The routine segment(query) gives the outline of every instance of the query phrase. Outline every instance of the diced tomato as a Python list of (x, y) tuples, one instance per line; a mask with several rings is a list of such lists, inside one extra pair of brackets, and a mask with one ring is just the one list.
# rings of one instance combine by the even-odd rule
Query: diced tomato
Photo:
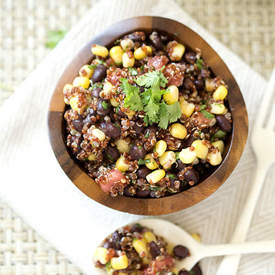
[(169, 270), (173, 267), (175, 263), (173, 258), (170, 256), (166, 256), (164, 259), (152, 261), (148, 268), (147, 268), (143, 271), (143, 275), (155, 275), (159, 272), (163, 270), (169, 271), (167, 270)]
[(153, 57), (149, 59), (147, 64), (149, 67), (153, 67), (157, 70), (159, 70), (168, 63), (169, 59), (165, 56), (156, 56), (154, 57)]
[(207, 118), (200, 112), (194, 112), (191, 117), (190, 120), (190, 121), (194, 126), (199, 128), (202, 129), (208, 127), (210, 127), (211, 123), (212, 123), (212, 119)]
[(164, 71), (164, 75), (167, 79), (168, 80), (168, 84), (166, 85), (174, 85), (178, 87), (182, 85), (183, 84), (184, 74), (182, 70), (181, 65), (176, 64), (172, 63), (167, 66), (166, 66)]
[(118, 185), (125, 185), (126, 181), (126, 179), (122, 172), (116, 169), (111, 169), (107, 174), (104, 179), (105, 179), (104, 181), (100, 182), (100, 186), (103, 191), (106, 192), (110, 192), (112, 188), (113, 188)]

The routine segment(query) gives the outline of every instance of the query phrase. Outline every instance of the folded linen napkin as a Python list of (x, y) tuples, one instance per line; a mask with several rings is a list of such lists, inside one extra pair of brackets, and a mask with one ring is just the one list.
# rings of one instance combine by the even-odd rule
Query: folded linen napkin
[[(79, 191), (70, 181), (59, 166), (49, 145), (46, 122), (48, 104), (52, 93), (58, 79), (66, 66), (81, 47), (85, 44), (95, 35), (114, 22), (130, 17), (141, 15), (155, 15), (168, 17), (180, 21), (199, 33), (223, 58), (236, 78), (244, 95), (248, 109), (251, 121), (257, 112), (256, 105), (262, 96), (266, 83), (263, 78), (253, 71), (237, 57), (217, 41), (188, 16), (177, 4), (169, 0), (133, 0), (129, 1), (121, 0), (106, 1), (100, 2), (71, 30), (65, 38), (21, 85), (10, 99), (6, 101), (0, 111), (1, 147), (0, 164), (1, 170), (0, 197), (6, 201), (32, 226), (43, 236), (74, 262), (79, 265), (86, 274), (91, 274), (92, 256), (93, 249), (105, 236), (118, 227), (139, 218), (139, 216), (122, 213), (107, 208), (91, 200)], [(161, 217), (177, 223), (190, 232), (199, 232), (202, 236), (202, 240), (207, 243), (219, 243), (229, 241), (246, 196), (256, 163), (249, 144), (237, 168), (226, 183), (216, 193), (206, 200), (189, 209)], [(270, 175), (265, 185), (249, 234), (249, 240), (262, 240), (275, 239), (274, 209), (275, 203), (274, 199), (275, 189)], [(240, 267), (240, 274), (275, 274), (274, 255), (243, 256)], [(215, 258), (203, 260), (202, 265), (204, 274), (214, 275), (220, 259)]]

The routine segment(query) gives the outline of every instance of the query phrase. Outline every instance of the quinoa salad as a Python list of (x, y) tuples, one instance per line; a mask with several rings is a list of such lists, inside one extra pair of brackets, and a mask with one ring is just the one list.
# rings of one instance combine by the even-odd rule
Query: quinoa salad
[(158, 198), (178, 193), (198, 184), (213, 172), (215, 168), (221, 164), (224, 156), (224, 149), (232, 130), (232, 119), (227, 99), (228, 86), (220, 77), (215, 75), (202, 58), (203, 54), (200, 49), (192, 50), (178, 41), (171, 39), (163, 33), (137, 31), (121, 37), (108, 47), (95, 44), (91, 45), (92, 56), (90, 62), (79, 69), (79, 74), (72, 82), (65, 85), (63, 91), (66, 107), (64, 115), (65, 121), (65, 142), (71, 155), (103, 191), (114, 197), (121, 195), (142, 198)]
[[(175, 267), (176, 261), (181, 260), (190, 255), (188, 248), (180, 244), (173, 246), (167, 242), (162, 237), (155, 234), (152, 230), (137, 223), (132, 225), (126, 226), (116, 231), (104, 240), (101, 246), (97, 247), (94, 257), (95, 265), (97, 267), (105, 270), (106, 274), (119, 275), (160, 275), (202, 275), (199, 265), (195, 265), (191, 271), (179, 270)], [(198, 236), (197, 234), (193, 236), (198, 240)]]

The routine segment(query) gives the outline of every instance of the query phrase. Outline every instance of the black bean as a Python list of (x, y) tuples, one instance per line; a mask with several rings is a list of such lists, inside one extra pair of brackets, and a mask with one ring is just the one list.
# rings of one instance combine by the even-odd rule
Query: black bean
[(177, 258), (183, 259), (189, 255), (189, 251), (188, 248), (185, 247), (181, 245), (178, 245), (173, 248), (173, 252), (174, 256), (179, 257)]
[(111, 123), (107, 123), (106, 128), (106, 132), (109, 137), (113, 138), (117, 138), (119, 137), (121, 133), (121, 129), (120, 126), (117, 126)]
[(140, 168), (137, 172), (139, 178), (146, 178), (146, 176), (151, 172), (147, 167), (144, 167)]
[(197, 89), (200, 90), (204, 88), (204, 81), (200, 78), (199, 78), (194, 81), (196, 82), (194, 82)]
[(130, 230), (130, 232), (133, 232), (131, 233), (136, 232), (140, 232), (138, 233), (142, 232), (143, 228), (140, 224), (137, 223), (133, 224), (133, 225)]
[(76, 130), (81, 133), (82, 132), (83, 124), (84, 126), (83, 119), (81, 118), (75, 120), (74, 121), (73, 119), (72, 124), (75, 129)]
[(142, 123), (136, 122), (133, 127), (134, 131), (135, 129), (136, 134), (138, 134), (138, 135), (144, 131), (144, 127)]
[(115, 147), (108, 146), (105, 150), (105, 152), (107, 159), (108, 159), (113, 162), (117, 160), (119, 158), (120, 154), (117, 148)]
[(120, 250), (121, 246), (120, 245), (120, 241), (122, 236), (121, 235), (118, 231), (116, 231), (112, 234), (112, 238), (111, 236), (113, 246), (116, 250)]
[(145, 36), (144, 32), (134, 32), (132, 33), (127, 35), (127, 39), (128, 38), (136, 42), (141, 42), (145, 40)]
[(151, 241), (149, 244), (149, 249), (151, 254), (153, 258), (155, 258), (161, 254), (161, 252), (159, 246), (155, 243), (157, 242)]
[(112, 242), (108, 241), (106, 241), (103, 246), (103, 247), (107, 249), (112, 248), (113, 248), (113, 246)]
[(111, 110), (111, 105), (107, 102), (100, 99), (99, 101), (98, 99), (97, 108), (97, 114), (101, 116), (104, 116), (108, 114)]
[(131, 197), (135, 195), (133, 194), (129, 191), (132, 186), (127, 185), (123, 190), (123, 195), (129, 197)]
[(185, 59), (188, 63), (193, 64), (196, 62), (196, 53), (191, 51), (188, 52), (184, 55)]
[(192, 80), (189, 78), (187, 78), (185, 79), (183, 84), (186, 89), (189, 90), (193, 89), (194, 88), (194, 84)]
[(184, 141), (184, 147), (190, 147), (195, 139), (196, 138), (192, 135), (191, 135), (185, 140)]
[(200, 267), (199, 264), (196, 264), (192, 269), (190, 273), (190, 274), (197, 275), (202, 275), (202, 272)]
[(156, 32), (152, 32), (150, 36), (149, 37), (152, 42), (152, 43), (157, 50), (159, 50), (163, 49), (164, 46), (158, 33)]
[(168, 39), (169, 38), (165, 35), (160, 35), (162, 42), (166, 42)]
[(99, 127), (106, 135), (107, 131), (107, 123), (106, 122), (101, 122), (99, 125)]
[(91, 96), (95, 98), (99, 98), (100, 92), (103, 90), (100, 88), (96, 88), (91, 91)]
[(132, 160), (136, 160), (143, 159), (145, 157), (146, 153), (146, 151), (143, 146), (139, 145), (134, 145), (130, 148), (130, 152), (129, 153)]
[(106, 76), (106, 72), (107, 68), (105, 65), (101, 64), (99, 64), (95, 69), (91, 79), (93, 83), (102, 81)]
[(144, 198), (148, 197), (150, 194), (150, 190), (143, 190), (137, 189), (136, 194), (137, 197)]
[(195, 183), (193, 184), (197, 184), (199, 181), (199, 173), (194, 169), (196, 168), (190, 168), (192, 169), (188, 169), (184, 174), (184, 179), (189, 182), (192, 181)]
[(181, 171), (186, 167), (186, 163), (185, 165), (179, 158), (176, 163), (177, 163), (177, 164), (176, 168), (180, 171)]
[(216, 118), (218, 124), (223, 131), (227, 132), (231, 132), (232, 126), (230, 122), (228, 122), (230, 121), (226, 119), (225, 116), (221, 115), (217, 115)]
[(207, 69), (203, 68), (201, 71), (201, 77), (204, 78), (209, 78), (210, 76), (210, 71)]

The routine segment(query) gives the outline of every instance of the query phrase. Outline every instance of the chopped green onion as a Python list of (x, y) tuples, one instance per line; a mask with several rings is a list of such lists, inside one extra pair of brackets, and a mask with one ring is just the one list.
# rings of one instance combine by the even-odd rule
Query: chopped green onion
[(201, 110), (200, 112), (202, 113), (204, 117), (208, 119), (212, 119), (216, 117), (212, 114), (205, 110)]

